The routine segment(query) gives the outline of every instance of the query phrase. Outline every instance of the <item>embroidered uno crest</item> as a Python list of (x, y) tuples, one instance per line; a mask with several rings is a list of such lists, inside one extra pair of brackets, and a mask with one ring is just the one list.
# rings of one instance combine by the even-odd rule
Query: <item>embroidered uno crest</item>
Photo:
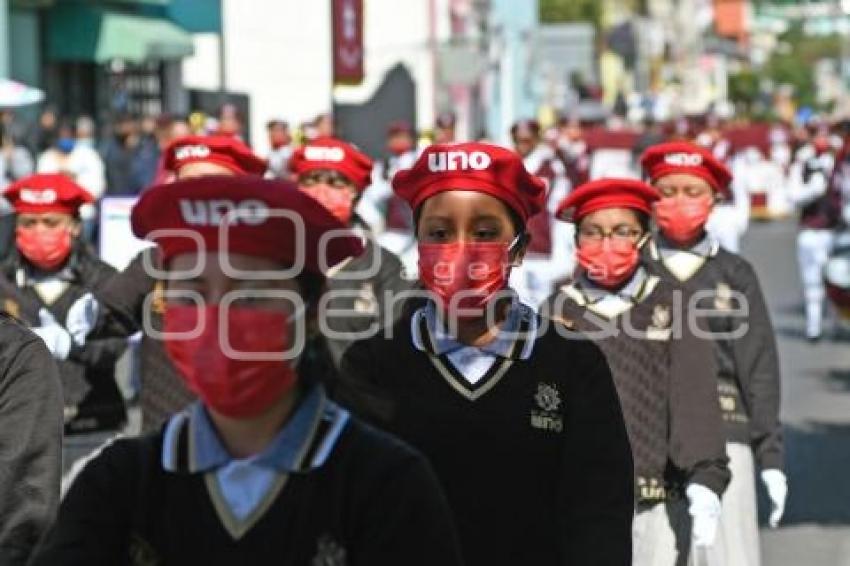
[(164, 315), (166, 309), (165, 292), (164, 283), (161, 281), (157, 281), (153, 291), (154, 294), (151, 303), (152, 312), (158, 315)]
[(131, 533), (128, 548), (128, 553), (129, 563), (133, 566), (156, 566), (162, 564), (157, 553), (150, 543), (149, 543), (137, 533)]
[(714, 305), (717, 310), (726, 311), (732, 310), (732, 289), (728, 284), (721, 282), (717, 284), (714, 299)]
[(318, 540), (317, 545), (317, 552), (311, 563), (311, 566), (347, 566), (348, 562), (346, 549), (330, 536), (326, 534), (321, 536)]
[(534, 399), (537, 409), (531, 410), (531, 426), (544, 431), (559, 432), (563, 431), (563, 421), (562, 416), (558, 412), (562, 404), (562, 400), (560, 392), (555, 385), (540, 382)]
[(651, 323), (647, 330), (646, 335), (648, 340), (669, 340), (671, 333), (672, 316), (670, 306), (659, 304), (654, 307), (651, 318)]
[(557, 388), (551, 385), (543, 383), (539, 383), (536, 395), (535, 393), (535, 401), (542, 410), (551, 412), (558, 410), (561, 404), (560, 394)]
[(3, 311), (9, 315), (15, 318), (20, 318), (20, 306), (17, 302), (12, 299), (5, 299), (3, 303)]
[(378, 310), (377, 299), (374, 292), (373, 284), (370, 282), (364, 282), (354, 302), (354, 311), (358, 313), (374, 315), (378, 315)]

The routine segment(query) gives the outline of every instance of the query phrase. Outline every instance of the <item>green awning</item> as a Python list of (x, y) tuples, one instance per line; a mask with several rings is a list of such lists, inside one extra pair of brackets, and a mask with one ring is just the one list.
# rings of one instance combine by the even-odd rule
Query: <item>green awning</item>
[(193, 54), (193, 44), (191, 35), (171, 21), (77, 3), (61, 3), (49, 9), (47, 21), (47, 59), (54, 61), (89, 61), (104, 63), (114, 59), (119, 59), (134, 63), (152, 60), (179, 59)]

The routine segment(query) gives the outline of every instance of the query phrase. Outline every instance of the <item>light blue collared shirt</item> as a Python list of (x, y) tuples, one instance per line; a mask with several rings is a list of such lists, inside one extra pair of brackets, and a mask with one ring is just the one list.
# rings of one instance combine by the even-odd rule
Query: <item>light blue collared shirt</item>
[[(463, 344), (448, 332), (443, 321), (439, 317), (434, 303), (430, 302), (414, 314), (412, 324), (416, 324), (419, 317), (424, 317), (434, 345), (434, 354), (439, 355), (446, 355), (450, 362), (469, 382), (474, 384), (482, 378), (498, 359), (510, 357), (523, 319), (530, 321), (529, 329), (527, 333), (529, 338), (518, 357), (524, 360), (530, 357), (537, 331), (536, 314), (533, 309), (514, 297), (505, 319), (496, 338), (489, 343), (479, 347)], [(421, 351), (425, 351), (425, 345), (414, 341), (414, 346)]]
[(616, 297), (623, 300), (634, 303), (641, 292), (648, 278), (648, 273), (641, 265), (632, 275), (628, 282), (622, 287), (616, 291), (611, 291), (600, 286), (593, 281), (584, 274), (581, 275), (578, 280), (579, 287), (587, 299), (588, 303), (593, 304), (603, 301), (610, 297)]
[(666, 259), (678, 253), (684, 252), (706, 258), (710, 257), (716, 253), (716, 241), (707, 233), (703, 238), (693, 246), (687, 249), (678, 248), (668, 240), (660, 233), (656, 237), (662, 258)]
[[(323, 387), (316, 385), (307, 391), (293, 414), (270, 444), (260, 453), (249, 458), (235, 459), (226, 450), (203, 404), (199, 402), (194, 403), (183, 413), (173, 416), (164, 434), (162, 463), (165, 470), (175, 472), (177, 468), (174, 448), (181, 425), (188, 419), (190, 448), (189, 473), (214, 472), (223, 496), (234, 516), (241, 520), (248, 516), (262, 501), (280, 475), (317, 468), (326, 461), (348, 420), (348, 412), (327, 399)], [(319, 423), (323, 418), (334, 423), (310, 462), (302, 461), (315, 439)]]

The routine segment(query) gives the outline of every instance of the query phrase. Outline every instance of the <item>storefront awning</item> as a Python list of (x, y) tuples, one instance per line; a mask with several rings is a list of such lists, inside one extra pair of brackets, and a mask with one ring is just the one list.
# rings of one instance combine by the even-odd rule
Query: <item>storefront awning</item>
[(74, 3), (61, 3), (49, 9), (47, 23), (47, 58), (52, 61), (86, 61), (102, 63), (117, 59), (135, 63), (151, 60), (179, 59), (193, 54), (193, 44), (191, 35), (180, 27), (168, 20)]

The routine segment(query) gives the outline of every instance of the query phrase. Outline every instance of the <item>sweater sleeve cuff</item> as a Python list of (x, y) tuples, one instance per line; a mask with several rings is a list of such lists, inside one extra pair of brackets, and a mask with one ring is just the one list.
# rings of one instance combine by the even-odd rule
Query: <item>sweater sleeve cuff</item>
[(784, 466), (782, 454), (780, 452), (772, 451), (764, 452), (758, 455), (757, 462), (760, 470), (771, 469), (777, 469), (781, 471), (784, 470)]
[(722, 496), (731, 478), (731, 473), (726, 465), (719, 464), (708, 466), (696, 470), (692, 473), (689, 479), (689, 483), (694, 483), (702, 485), (708, 488), (720, 497)]

